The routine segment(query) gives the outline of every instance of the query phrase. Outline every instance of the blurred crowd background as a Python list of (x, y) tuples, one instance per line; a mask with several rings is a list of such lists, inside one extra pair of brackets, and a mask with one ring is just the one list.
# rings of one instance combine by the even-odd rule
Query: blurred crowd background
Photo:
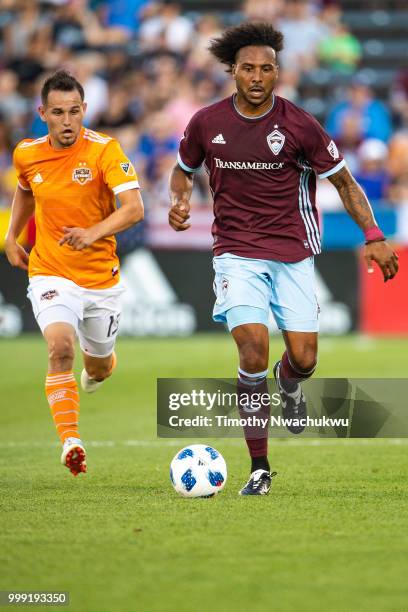
[[(277, 93), (299, 104), (318, 118), (337, 142), (355, 176), (366, 191), (374, 208), (391, 207), (408, 210), (408, 77), (406, 36), (408, 17), (406, 1), (364, 0), (358, 3), (347, 0), (342, 2), (295, 0), (278, 0), (154, 2), (147, 0), (0, 0), (0, 207), (9, 208), (16, 183), (11, 157), (13, 147), (21, 138), (42, 136), (47, 130), (37, 113), (42, 82), (57, 69), (64, 68), (72, 72), (84, 86), (88, 106), (86, 126), (117, 137), (138, 171), (147, 209), (147, 220), (142, 235), (140, 228), (123, 237), (121, 248), (128, 251), (143, 239), (155, 243), (165, 230), (165, 212), (168, 207), (168, 175), (175, 162), (179, 141), (190, 117), (200, 108), (232, 94), (232, 79), (207, 51), (208, 42), (227, 26), (246, 21), (268, 20), (285, 34), (285, 49), (280, 56), (281, 74)], [(205, 174), (197, 176), (194, 198), (195, 209), (207, 218), (212, 204)], [(319, 183), (318, 202), (323, 211), (343, 208), (336, 192), (327, 180)]]

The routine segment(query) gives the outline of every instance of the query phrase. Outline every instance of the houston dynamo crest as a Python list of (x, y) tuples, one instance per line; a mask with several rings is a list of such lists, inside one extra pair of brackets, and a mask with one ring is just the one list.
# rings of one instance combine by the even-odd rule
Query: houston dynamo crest
[(87, 182), (92, 180), (93, 178), (91, 169), (87, 166), (86, 162), (79, 162), (79, 166), (73, 170), (72, 176), (72, 180), (82, 185), (86, 184)]
[(284, 145), (285, 141), (285, 136), (276, 129), (267, 136), (267, 142), (269, 147), (274, 155), (278, 155)]

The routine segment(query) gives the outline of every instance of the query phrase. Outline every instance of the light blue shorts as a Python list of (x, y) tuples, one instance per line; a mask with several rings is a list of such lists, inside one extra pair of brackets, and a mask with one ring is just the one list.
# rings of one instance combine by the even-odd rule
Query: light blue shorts
[(227, 253), (213, 258), (213, 265), (215, 273), (214, 288), (216, 300), (212, 316), (215, 322), (227, 323), (230, 331), (235, 327), (247, 323), (260, 323), (268, 325), (269, 313), (271, 309), (279, 329), (288, 331), (317, 332), (319, 328), (318, 323), (319, 308), (316, 296), (314, 274), (314, 257), (309, 257), (297, 263), (288, 263), (272, 260), (252, 259)]

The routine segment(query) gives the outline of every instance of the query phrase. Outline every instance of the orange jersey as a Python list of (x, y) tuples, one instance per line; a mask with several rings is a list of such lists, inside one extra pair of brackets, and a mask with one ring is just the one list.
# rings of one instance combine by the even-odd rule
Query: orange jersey
[(18, 176), (19, 185), (23, 190), (32, 190), (35, 201), (36, 242), (30, 254), (29, 263), (29, 276), (48, 275), (64, 277), (85, 288), (100, 289), (114, 286), (119, 280), (119, 262), (116, 252), (116, 241), (114, 235), (97, 240), (88, 248), (78, 251), (66, 244), (60, 247), (59, 242), (64, 234), (62, 227), (90, 227), (108, 217), (116, 208), (115, 195), (129, 189), (139, 188), (137, 176), (133, 167), (116, 140), (98, 132), (83, 128), (77, 140), (72, 146), (62, 149), (53, 149), (48, 136), (33, 140), (25, 140), (18, 144), (14, 152), (14, 163)]

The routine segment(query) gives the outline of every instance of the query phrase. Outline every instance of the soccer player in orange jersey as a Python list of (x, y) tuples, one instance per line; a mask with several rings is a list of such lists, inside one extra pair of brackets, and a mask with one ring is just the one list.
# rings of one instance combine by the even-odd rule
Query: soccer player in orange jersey
[[(143, 204), (135, 170), (115, 139), (82, 126), (86, 109), (83, 86), (67, 72), (59, 71), (45, 82), (41, 92), (42, 104), (39, 108), (40, 117), (48, 125), (49, 135), (33, 140), (25, 139), (14, 148), (14, 163), (18, 176), (18, 184), (14, 198), (5, 248), (9, 263), (29, 271), (28, 295), (37, 321), (47, 343), (49, 360), (45, 386), (46, 395), (63, 449), (61, 460), (74, 475), (86, 471), (86, 453), (78, 431), (79, 403), (78, 387), (72, 371), (76, 335), (85, 361), (81, 377), (82, 388), (89, 393), (95, 391), (112, 372), (116, 363), (114, 348), (121, 310), (120, 299), (124, 290), (120, 282), (115, 233), (126, 229), (143, 219)], [(17, 239), (34, 210), (37, 231), (36, 242), (29, 256)], [(121, 203), (116, 209), (116, 195)]]

